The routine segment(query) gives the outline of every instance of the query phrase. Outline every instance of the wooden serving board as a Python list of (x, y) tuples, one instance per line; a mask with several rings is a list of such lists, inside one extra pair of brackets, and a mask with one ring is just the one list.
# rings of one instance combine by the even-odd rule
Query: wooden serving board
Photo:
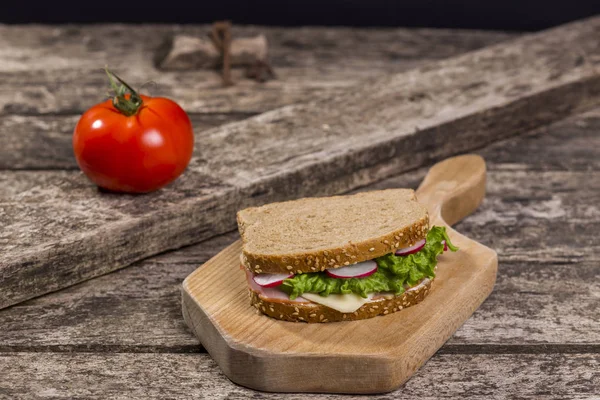
[[(449, 235), (460, 250), (440, 256), (438, 271), (429, 296), (420, 304), (390, 315), (352, 322), (306, 324), (278, 321), (258, 313), (250, 306), (245, 275), (240, 269), (241, 241), (235, 242), (187, 277), (183, 283), (182, 305), (184, 318), (203, 345), (231, 380), (245, 386), (263, 391), (295, 392), (379, 393), (394, 390), (401, 385), (441, 347), (444, 343), (471, 315), (492, 291), (496, 279), (497, 257), (495, 252), (449, 228)], [(432, 225), (447, 226), (453, 224), (473, 212), (483, 199), (485, 191), (485, 161), (479, 156), (467, 155), (448, 159), (433, 166), (417, 191), (419, 200), (428, 206)]]

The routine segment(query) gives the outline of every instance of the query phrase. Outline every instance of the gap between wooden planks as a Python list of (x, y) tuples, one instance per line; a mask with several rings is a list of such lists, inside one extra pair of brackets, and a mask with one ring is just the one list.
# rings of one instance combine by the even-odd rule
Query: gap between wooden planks
[(600, 18), (592, 18), (439, 62), (406, 72), (374, 79), (334, 95), (304, 104), (284, 107), (241, 122), (219, 127), (205, 133), (204, 141), (185, 176), (168, 189), (143, 197), (102, 195), (76, 172), (16, 173), (0, 176), (3, 230), (0, 234), (0, 308), (115, 270), (147, 256), (200, 241), (233, 228), (235, 211), (244, 206), (287, 198), (339, 193), (392, 175), (547, 123), (596, 104), (600, 93), (599, 52), (597, 41)]

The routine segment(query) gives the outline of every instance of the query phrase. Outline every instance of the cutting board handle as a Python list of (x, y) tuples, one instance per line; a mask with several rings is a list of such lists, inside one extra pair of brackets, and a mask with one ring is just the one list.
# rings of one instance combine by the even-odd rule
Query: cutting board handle
[(417, 197), (420, 202), (427, 205), (432, 223), (444, 222), (448, 225), (452, 225), (474, 212), (485, 196), (486, 168), (484, 159), (477, 155), (469, 154), (449, 158), (434, 165), (429, 171), (427, 175), (417, 190)]

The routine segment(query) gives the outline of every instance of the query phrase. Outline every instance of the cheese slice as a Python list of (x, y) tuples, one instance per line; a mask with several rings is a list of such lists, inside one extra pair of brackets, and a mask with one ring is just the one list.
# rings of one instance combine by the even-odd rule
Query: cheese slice
[(370, 293), (366, 299), (354, 293), (346, 294), (331, 294), (325, 297), (314, 293), (305, 293), (301, 296), (315, 303), (321, 304), (328, 307), (343, 313), (351, 313), (357, 310), (366, 303), (370, 301), (373, 296)]

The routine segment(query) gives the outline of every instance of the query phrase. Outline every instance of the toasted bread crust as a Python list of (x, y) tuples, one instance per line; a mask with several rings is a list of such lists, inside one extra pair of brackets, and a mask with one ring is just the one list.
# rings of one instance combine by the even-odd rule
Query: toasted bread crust
[(251, 304), (260, 312), (270, 317), (284, 321), (313, 323), (324, 322), (355, 321), (393, 313), (419, 303), (427, 296), (431, 289), (432, 280), (428, 280), (421, 285), (400, 295), (389, 298), (381, 298), (368, 302), (356, 311), (352, 313), (343, 313), (323, 305), (315, 303), (303, 303), (280, 301), (270, 301), (264, 298), (257, 292), (249, 288), (249, 292)]
[[(268, 254), (262, 254), (248, 250), (246, 243), (250, 240), (248, 236), (247, 227), (253, 223), (248, 216), (260, 208), (254, 208), (243, 210), (237, 214), (238, 227), (244, 243), (241, 259), (242, 265), (255, 274), (266, 273), (310, 273), (332, 268), (337, 268), (372, 259), (391, 253), (400, 248), (408, 247), (425, 238), (429, 229), (429, 216), (424, 206), (417, 205), (420, 217), (396, 229), (388, 230), (384, 233), (359, 242), (348, 241), (342, 245), (318, 250), (297, 251), (293, 253), (281, 254), (274, 253)], [(408, 197), (412, 204), (418, 204), (413, 191), (405, 189), (386, 190), (384, 195), (392, 196), (396, 192)]]

